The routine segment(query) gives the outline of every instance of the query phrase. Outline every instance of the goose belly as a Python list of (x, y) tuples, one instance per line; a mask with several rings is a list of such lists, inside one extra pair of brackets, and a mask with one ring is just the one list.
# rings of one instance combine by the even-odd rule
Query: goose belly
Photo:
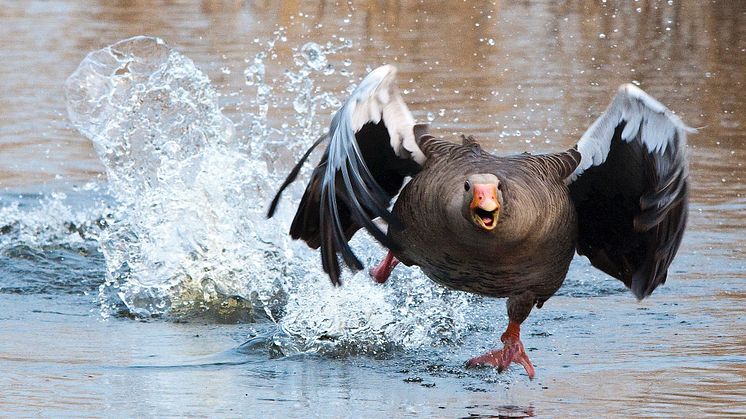
[(438, 232), (436, 228), (408, 228), (400, 232), (392, 232), (392, 238), (401, 245), (402, 250), (394, 254), (406, 265), (416, 265), (435, 282), (453, 289), (494, 297), (505, 297), (529, 291), (544, 299), (551, 297), (563, 282), (575, 252), (576, 226), (574, 217), (569, 217), (549, 230), (525, 240), (505, 245), (498, 239), (477, 245), (458, 242), (452, 233), (445, 231)]

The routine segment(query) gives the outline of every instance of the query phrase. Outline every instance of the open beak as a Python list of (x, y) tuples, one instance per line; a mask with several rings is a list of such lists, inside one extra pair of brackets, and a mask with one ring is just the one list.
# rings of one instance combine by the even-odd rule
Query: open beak
[(473, 220), (480, 227), (489, 231), (495, 228), (498, 220), (500, 206), (497, 200), (497, 186), (493, 184), (473, 184), (473, 198), (470, 204), (470, 208)]

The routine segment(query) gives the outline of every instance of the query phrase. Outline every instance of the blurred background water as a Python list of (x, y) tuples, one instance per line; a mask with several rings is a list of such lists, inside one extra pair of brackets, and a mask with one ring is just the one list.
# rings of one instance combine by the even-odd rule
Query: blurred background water
[[(0, 21), (0, 217), (0, 411), (3, 415), (160, 416), (571, 416), (647, 416), (746, 415), (746, 358), (745, 145), (746, 3), (735, 1), (525, 1), (511, 2), (243, 2), (237, 1), (1, 2)], [(305, 147), (321, 133), (340, 102), (368, 70), (386, 62), (398, 65), (400, 86), (417, 120), (431, 122), (438, 135), (474, 134), (494, 153), (541, 152), (569, 148), (606, 106), (620, 83), (633, 81), (701, 131), (689, 138), (692, 186), (689, 228), (666, 285), (640, 304), (621, 285), (577, 258), (561, 291), (526, 322), (524, 340), (539, 373), (532, 383), (518, 368), (502, 375), (488, 369), (466, 371), (462, 361), (497, 345), (506, 321), (503, 302), (443, 290), (412, 269), (398, 269), (386, 287), (375, 286), (362, 274), (348, 278), (345, 288), (333, 289), (318, 268), (318, 255), (284, 237), (301, 185), (290, 191), (276, 220), (264, 221), (262, 214), (273, 191)], [(135, 45), (130, 53), (164, 65), (156, 78), (139, 79), (136, 65), (112, 77), (67, 80), (88, 53), (135, 35), (157, 36), (166, 42)], [(88, 115), (67, 111), (92, 86), (109, 86), (126, 93), (107, 102), (102, 131)], [(370, 265), (384, 253), (362, 234), (354, 243)]]

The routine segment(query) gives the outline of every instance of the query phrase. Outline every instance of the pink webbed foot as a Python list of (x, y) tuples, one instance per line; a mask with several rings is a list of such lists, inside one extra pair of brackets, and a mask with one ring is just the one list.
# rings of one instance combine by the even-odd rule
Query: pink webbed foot
[(526, 371), (530, 379), (533, 379), (535, 375), (535, 370), (525, 351), (523, 344), (520, 339), (519, 330), (519, 324), (510, 322), (508, 329), (501, 337), (505, 347), (501, 350), (494, 350), (477, 357), (471, 359), (466, 363), (466, 367), (470, 368), (482, 365), (491, 365), (497, 368), (499, 373), (507, 369), (510, 364), (515, 362), (522, 365)]
[(383, 260), (374, 268), (369, 271), (369, 273), (374, 280), (378, 283), (382, 284), (386, 282), (393, 270), (399, 262), (390, 251), (389, 251)]

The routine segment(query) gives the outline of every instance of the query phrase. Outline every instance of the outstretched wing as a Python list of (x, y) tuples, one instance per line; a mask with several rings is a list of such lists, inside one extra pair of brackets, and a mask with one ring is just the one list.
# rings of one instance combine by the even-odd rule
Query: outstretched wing
[[(303, 239), (312, 248), (321, 248), (322, 264), (333, 284), (340, 284), (339, 254), (347, 266), (353, 270), (362, 270), (362, 264), (352, 251), (348, 242), (356, 231), (363, 227), (385, 246), (391, 248), (397, 247), (372, 220), (381, 217), (389, 224), (389, 228), (401, 228), (401, 223), (387, 210), (391, 200), (401, 188), (406, 177), (417, 173), (425, 158), (415, 141), (415, 122), (400, 94), (395, 82), (396, 68), (387, 64), (368, 74), (333, 118), (327, 136), (329, 143), (318, 165), (313, 172), (291, 226), (290, 233), (294, 239)], [(271, 204), (268, 216), (272, 216), (282, 192), (295, 178), (313, 149), (321, 143), (323, 137), (311, 147), (287, 178)]]
[(685, 228), (688, 210), (688, 165), (686, 155), (686, 132), (694, 132), (659, 102), (634, 85), (626, 84), (620, 87), (615, 98), (606, 110), (583, 135), (576, 147), (581, 155), (581, 162), (569, 180), (569, 189), (577, 210), (579, 230), (577, 252), (586, 255), (594, 266), (625, 283), (639, 299), (646, 297), (659, 285), (665, 282), (668, 269), (679, 247)]

